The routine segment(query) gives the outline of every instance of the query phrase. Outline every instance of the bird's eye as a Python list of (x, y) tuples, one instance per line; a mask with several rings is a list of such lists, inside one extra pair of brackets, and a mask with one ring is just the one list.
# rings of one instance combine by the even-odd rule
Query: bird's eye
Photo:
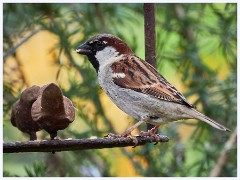
[(100, 41), (98, 41), (95, 43), (99, 46), (102, 46), (104, 44)]

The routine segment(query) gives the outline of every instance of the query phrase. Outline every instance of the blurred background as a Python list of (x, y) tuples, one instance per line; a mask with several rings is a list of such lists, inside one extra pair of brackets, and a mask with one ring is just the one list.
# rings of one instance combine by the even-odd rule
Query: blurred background
[[(50, 153), (20, 153), (3, 155), (3, 176), (105, 176), (115, 176), (119, 177), (134, 176), (143, 176), (147, 177), (162, 176), (168, 177), (195, 176), (206, 177), (214, 173), (218, 176), (237, 176), (237, 148), (236, 141), (231, 141), (230, 137), (234, 137), (235, 129), (237, 125), (237, 49), (237, 4), (196, 4), (156, 4), (156, 21), (157, 67), (159, 72), (180, 91), (184, 94), (190, 103), (195, 105), (197, 109), (232, 130), (232, 132), (222, 132), (204, 123), (193, 120), (180, 121), (159, 127), (159, 133), (170, 138), (169, 143), (150, 144), (134, 148), (130, 147), (120, 148)], [(143, 4), (39, 4), (35, 3), (27, 4), (3, 3), (3, 14), (3, 88), (4, 92), (3, 101), (4, 110), (3, 119), (3, 142), (22, 141), (28, 141), (28, 136), (11, 125), (10, 121), (11, 107), (25, 88), (34, 85), (42, 86), (51, 82), (59, 83), (65, 95), (73, 101), (77, 113), (75, 121), (66, 129), (58, 132), (59, 138), (88, 138), (92, 136), (102, 137), (110, 132), (115, 133), (121, 133), (137, 121), (120, 110), (114, 105), (98, 85), (96, 73), (92, 66), (84, 56), (78, 55), (75, 51), (76, 47), (92, 36), (101, 33), (111, 33), (123, 39), (131, 48), (136, 55), (144, 59), (144, 33)], [(49, 135), (45, 131), (37, 132), (38, 139), (49, 139)], [(146, 130), (146, 126), (142, 125), (132, 134), (138, 134), (140, 130)], [(220, 167), (220, 171), (216, 173), (215, 169)]]

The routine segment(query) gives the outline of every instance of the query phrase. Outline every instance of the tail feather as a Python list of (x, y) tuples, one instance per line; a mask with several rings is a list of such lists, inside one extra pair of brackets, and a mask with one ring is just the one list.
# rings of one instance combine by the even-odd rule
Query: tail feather
[(207, 123), (213, 127), (222, 131), (231, 131), (231, 130), (222, 125), (218, 123), (212, 119), (206, 116), (194, 109), (190, 109), (194, 112), (190, 114), (192, 115), (191, 116), (196, 119), (200, 120)]

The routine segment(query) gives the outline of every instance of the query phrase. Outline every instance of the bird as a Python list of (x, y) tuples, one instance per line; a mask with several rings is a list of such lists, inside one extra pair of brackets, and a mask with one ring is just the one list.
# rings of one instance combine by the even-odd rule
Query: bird
[(75, 117), (75, 110), (71, 100), (64, 96), (63, 96), (62, 92), (60, 88), (57, 84), (53, 83), (51, 83), (41, 87), (39, 96), (32, 106), (31, 113), (34, 122), (36, 122), (39, 126), (50, 134), (50, 137), (52, 141), (56, 138), (58, 130), (62, 130), (68, 127), (68, 125), (74, 121)]
[(11, 118), (10, 118), (12, 125), (16, 127), (21, 131), (29, 134), (30, 140), (31, 141), (37, 140), (36, 132), (41, 130), (41, 129), (35, 121), (33, 121), (31, 114), (31, 108), (33, 103), (37, 100), (39, 93), (40, 87), (35, 85), (25, 89), (21, 94), (19, 99), (13, 104), (13, 106), (11, 114)]
[(154, 125), (152, 129), (147, 132), (141, 132), (140, 136), (156, 136), (156, 132), (160, 125), (175, 121), (186, 119), (196, 119), (207, 123), (213, 127), (222, 131), (230, 131), (229, 129), (212, 119), (196, 110), (194, 106), (188, 102), (184, 96), (170, 83), (151, 65), (134, 54), (133, 52), (125, 42), (119, 38), (111, 34), (104, 33), (93, 36), (74, 50), (79, 54), (87, 56), (89, 61), (95, 69), (98, 77), (99, 84), (117, 107), (129, 115), (138, 120), (138, 122), (122, 133), (114, 135), (115, 134), (109, 133), (113, 137), (126, 137), (131, 136), (131, 132), (141, 124), (144, 122)]

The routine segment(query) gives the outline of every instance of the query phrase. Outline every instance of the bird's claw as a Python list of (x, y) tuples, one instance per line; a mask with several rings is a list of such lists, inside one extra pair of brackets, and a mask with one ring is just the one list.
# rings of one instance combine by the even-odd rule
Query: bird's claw
[(156, 135), (155, 133), (154, 138), (156, 142), (153, 144), (156, 145), (159, 143), (160, 139), (159, 135), (157, 133)]
[(158, 134), (156, 134), (150, 130), (147, 132), (141, 131), (139, 135), (142, 137), (146, 136), (145, 137), (147, 136), (148, 137), (154, 137), (155, 141), (154, 145), (157, 145), (160, 140), (160, 138)]
[(135, 145), (131, 148), (135, 148), (138, 144), (138, 140), (136, 136), (129, 136), (132, 140), (134, 144)]

